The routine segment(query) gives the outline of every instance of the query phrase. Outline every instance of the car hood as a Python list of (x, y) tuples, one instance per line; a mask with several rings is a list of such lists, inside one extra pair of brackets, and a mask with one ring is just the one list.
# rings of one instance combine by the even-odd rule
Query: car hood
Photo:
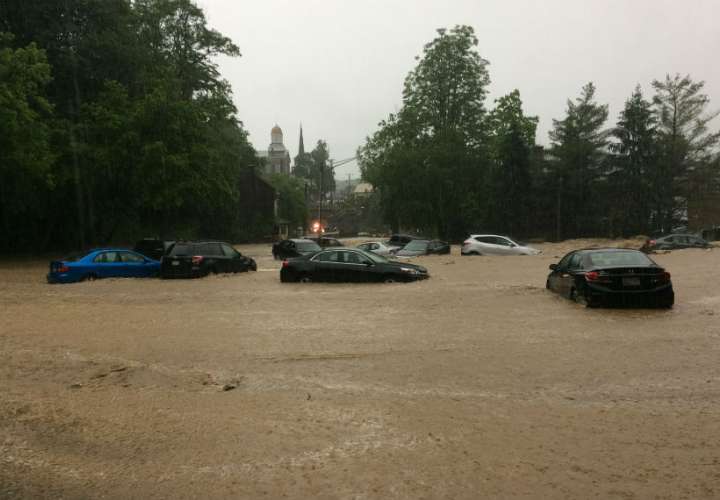
[(388, 262), (386, 265), (396, 268), (409, 268), (414, 269), (422, 273), (428, 273), (427, 269), (423, 266), (418, 265), (405, 262)]

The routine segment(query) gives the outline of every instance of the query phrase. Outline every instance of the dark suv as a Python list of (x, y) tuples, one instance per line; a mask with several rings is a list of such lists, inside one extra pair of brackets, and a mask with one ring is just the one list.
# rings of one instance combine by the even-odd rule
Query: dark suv
[(152, 259), (160, 261), (162, 256), (166, 254), (167, 250), (176, 242), (162, 240), (155, 238), (146, 238), (137, 242), (132, 250)]
[(257, 270), (257, 265), (253, 259), (242, 255), (229, 244), (221, 241), (181, 241), (174, 244), (162, 258), (160, 272), (161, 278), (193, 278), (206, 276), (210, 273), (233, 273)]
[(280, 241), (274, 244), (272, 248), (272, 254), (275, 259), (283, 259), (302, 256), (307, 254), (314, 253), (322, 249), (314, 239), (303, 239), (299, 238), (297, 239), (289, 239)]

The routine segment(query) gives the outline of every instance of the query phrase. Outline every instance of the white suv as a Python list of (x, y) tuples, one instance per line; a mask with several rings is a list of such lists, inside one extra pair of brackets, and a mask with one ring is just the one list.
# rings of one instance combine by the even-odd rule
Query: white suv
[(536, 255), (541, 253), (540, 251), (531, 247), (520, 244), (504, 236), (492, 235), (472, 235), (462, 243), (461, 255)]

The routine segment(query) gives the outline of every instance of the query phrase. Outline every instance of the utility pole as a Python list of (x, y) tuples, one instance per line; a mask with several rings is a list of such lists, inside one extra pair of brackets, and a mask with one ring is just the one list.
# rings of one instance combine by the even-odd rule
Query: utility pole
[(318, 216), (318, 238), (321, 232), (322, 226), (322, 215), (323, 193), (324, 164), (324, 160), (320, 165), (319, 193)]

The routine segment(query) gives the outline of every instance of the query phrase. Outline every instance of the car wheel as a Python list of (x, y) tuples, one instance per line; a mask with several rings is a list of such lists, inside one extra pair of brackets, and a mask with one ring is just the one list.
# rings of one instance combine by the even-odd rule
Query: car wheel
[(298, 278), (298, 280), (297, 281), (301, 283), (310, 283), (313, 281), (311, 276), (307, 274), (301, 274)]
[(94, 281), (97, 279), (97, 275), (93, 274), (94, 273), (89, 273), (82, 278), (81, 281)]
[(384, 283), (394, 283), (398, 282), (398, 280), (395, 276), (389, 275), (390, 276), (385, 276), (383, 280)]
[(589, 306), (588, 302), (585, 296), (581, 294), (580, 294), (573, 288), (570, 293), (570, 299), (575, 302), (582, 305), (587, 306)]

